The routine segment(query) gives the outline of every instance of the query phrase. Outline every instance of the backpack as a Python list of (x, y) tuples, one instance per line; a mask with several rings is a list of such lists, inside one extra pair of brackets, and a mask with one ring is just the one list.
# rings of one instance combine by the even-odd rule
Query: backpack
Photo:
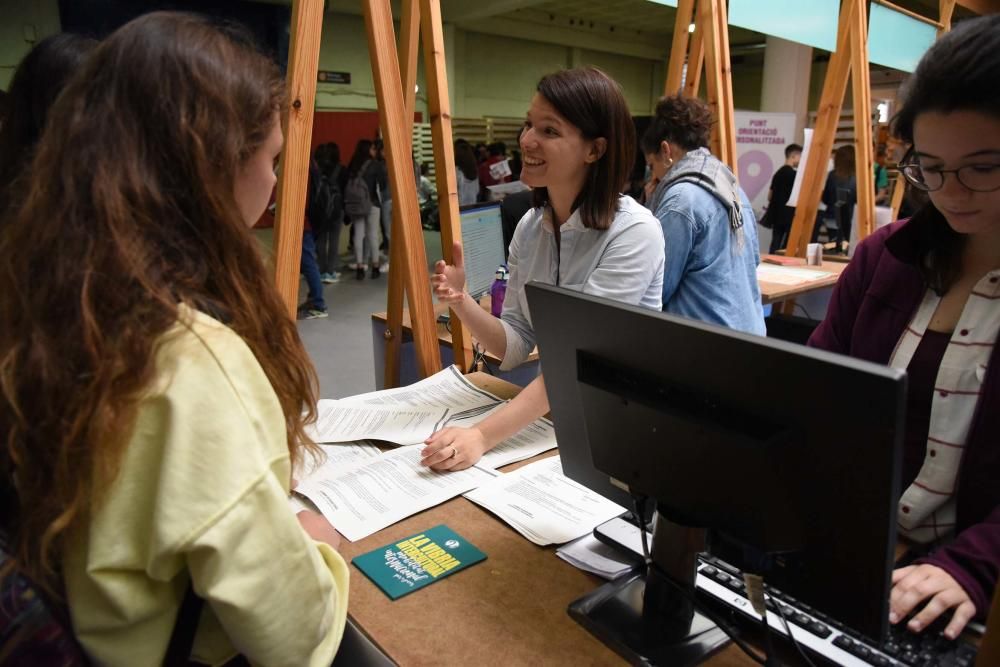
[(364, 163), (359, 172), (348, 180), (344, 194), (344, 208), (348, 216), (353, 219), (366, 217), (373, 206), (369, 189), (364, 177), (371, 160)]
[[(0, 532), (0, 665), (12, 667), (33, 667), (39, 665), (50, 667), (82, 667), (91, 664), (73, 634), (67, 609), (49, 600), (36, 584), (13, 566), (12, 560), (7, 552), (5, 535)], [(192, 648), (203, 601), (189, 585), (181, 605), (163, 664), (167, 666), (186, 665)]]
[(315, 225), (323, 225), (333, 223), (338, 217), (343, 215), (344, 207), (344, 198), (339, 185), (339, 177), (342, 169), (341, 165), (336, 165), (332, 173), (321, 173), (317, 179), (312, 206), (310, 212), (310, 221)]

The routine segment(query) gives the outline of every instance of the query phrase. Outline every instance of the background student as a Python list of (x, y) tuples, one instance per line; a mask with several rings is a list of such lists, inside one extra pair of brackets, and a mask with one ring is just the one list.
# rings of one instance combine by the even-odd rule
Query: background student
[(43, 39), (23, 58), (13, 76), (9, 91), (0, 103), (0, 226), (10, 202), (15, 181), (22, 175), (44, 128), (50, 108), (72, 74), (78, 69), (97, 42), (92, 39), (69, 33), (62, 33)]
[(192, 657), (219, 665), (240, 651), (254, 664), (329, 665), (339, 645), (346, 619), (348, 570), (334, 548), (339, 536), (321, 516), (287, 508), (291, 471), (307, 450), (304, 422), (315, 413), (315, 377), (292, 320), (288, 319), (249, 227), (261, 216), (275, 183), (274, 167), (282, 146), (280, 113), (284, 106), (283, 73), (239, 38), (191, 15), (152, 12), (120, 28), (95, 50), (56, 102), (33, 161), (23, 202), (0, 234), (0, 435), (0, 488), (5, 544), (18, 569), (67, 605), (76, 635), (93, 662), (104, 665), (160, 664), (187, 588), (204, 601)]
[(857, 185), (854, 146), (844, 145), (836, 149), (833, 156), (834, 168), (828, 174), (822, 195), (822, 201), (827, 208), (827, 214), (836, 220), (837, 231), (833, 238), (835, 245), (833, 253), (846, 252), (845, 244), (850, 242), (854, 210), (857, 199)]
[(656, 184), (647, 204), (662, 226), (666, 245), (662, 300), (662, 311), (761, 335), (766, 334), (756, 272), (759, 256), (756, 220), (750, 203), (729, 168), (711, 154), (707, 148), (712, 120), (711, 112), (706, 104), (694, 98), (675, 95), (660, 99), (653, 119), (642, 138), (642, 148)]
[(380, 262), (379, 238), (381, 202), (379, 193), (388, 189), (387, 171), (383, 163), (378, 160), (374, 142), (367, 140), (359, 140), (348, 167), (348, 177), (344, 194), (346, 212), (351, 222), (355, 257), (356, 275), (357, 280), (364, 280), (367, 266), (365, 262), (366, 252), (371, 261), (371, 278), (380, 277)]
[(787, 146), (784, 151), (785, 157), (785, 162), (775, 173), (772, 178), (768, 194), (768, 207), (765, 215), (768, 225), (772, 230), (772, 236), (769, 248), (769, 253), (774, 253), (786, 246), (788, 237), (795, 213), (795, 207), (787, 206), (794, 183), (797, 168), (801, 159), (802, 147), (794, 143)]
[(944, 634), (954, 638), (971, 618), (986, 615), (1000, 571), (1000, 364), (997, 343), (1000, 326), (1000, 90), (1000, 15), (967, 20), (943, 37), (925, 54), (908, 86), (902, 108), (893, 123), (896, 134), (914, 147), (900, 167), (911, 186), (928, 192), (930, 200), (909, 219), (888, 225), (861, 242), (835, 288), (827, 317), (810, 339), (810, 345), (907, 370), (909, 380), (902, 477), (904, 492), (897, 508), (900, 536), (931, 551), (914, 565), (894, 571), (890, 620), (918, 632), (947, 611), (953, 612)]
[[(533, 188), (535, 207), (524, 217), (514, 232), (509, 258), (510, 276), (501, 318), (494, 318), (466, 293), (461, 245), (455, 244), (453, 266), (438, 261), (431, 279), (437, 299), (449, 305), (484, 347), (503, 359), (501, 369), (510, 369), (525, 361), (536, 344), (523, 285), (533, 280), (659, 310), (663, 268), (663, 236), (655, 217), (630, 197), (620, 195), (633, 164), (636, 141), (633, 123), (619, 85), (597, 68), (575, 68), (543, 77), (529, 108), (520, 143), (523, 154), (522, 181)], [(430, 436), (423, 452), (423, 463), (436, 469), (461, 469), (475, 464), (484, 453), (549, 411), (549, 405), (541, 375), (509, 403), (473, 428), (446, 428)]]

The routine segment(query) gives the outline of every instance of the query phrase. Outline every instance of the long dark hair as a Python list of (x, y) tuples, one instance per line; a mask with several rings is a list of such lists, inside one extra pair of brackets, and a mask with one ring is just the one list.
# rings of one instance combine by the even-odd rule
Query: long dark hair
[(348, 172), (351, 177), (357, 176), (366, 162), (371, 159), (371, 149), (374, 144), (371, 140), (361, 139), (357, 143), (352, 157), (348, 167)]
[[(1000, 117), (1000, 32), (1000, 14), (965, 20), (940, 39), (927, 51), (904, 89), (902, 106), (891, 123), (895, 135), (912, 145), (914, 138), (914, 123), (917, 116), (927, 112), (975, 111), (995, 117)], [(961, 267), (961, 255), (966, 237), (952, 229), (943, 215), (929, 199), (914, 215), (913, 222), (921, 231), (919, 240), (920, 256), (918, 266), (927, 286), (939, 294), (945, 293), (959, 276)]]
[(855, 150), (853, 145), (844, 145), (837, 148), (834, 152), (833, 160), (834, 162), (834, 174), (838, 177), (845, 180), (856, 176)]
[(95, 40), (71, 33), (63, 33), (48, 37), (40, 42), (22, 59), (12, 79), (9, 92), (0, 105), (0, 222), (10, 202), (13, 185), (25, 167), (42, 133), (50, 109), (69, 78), (81, 65), (87, 55), (98, 44)]
[(221, 318), (249, 346), (274, 389), (284, 414), (288, 450), (294, 465), (307, 441), (303, 426), (315, 413), (316, 378), (293, 321), (288, 317), (234, 196), (237, 173), (269, 136), (285, 103), (283, 77), (278, 67), (241, 40), (192, 15), (160, 12), (144, 15), (119, 29), (98, 46), (58, 99), (29, 169), (30, 182), (11, 224), (0, 230), (0, 485), (18, 504), (3, 520), (17, 565), (35, 580), (57, 588), (58, 558), (71, 530), (81, 528), (117, 473), (131, 437), (142, 398), (156, 377), (155, 350), (163, 335), (178, 322), (180, 303)]
[(456, 165), (467, 180), (474, 180), (478, 178), (478, 172), (477, 159), (472, 145), (465, 141), (461, 140), (455, 142), (454, 149), (454, 153)]
[[(636, 143), (635, 128), (622, 91), (618, 83), (602, 71), (593, 67), (580, 67), (557, 72), (543, 77), (537, 87), (537, 92), (543, 97), (588, 140), (603, 138), (607, 141), (606, 151), (598, 160), (589, 166), (584, 186), (573, 205), (573, 209), (579, 209), (582, 223), (586, 228), (607, 229), (611, 224), (618, 207), (618, 199), (626, 184), (635, 159)], [(548, 205), (548, 188), (541, 187), (534, 190), (534, 203), (535, 207)]]

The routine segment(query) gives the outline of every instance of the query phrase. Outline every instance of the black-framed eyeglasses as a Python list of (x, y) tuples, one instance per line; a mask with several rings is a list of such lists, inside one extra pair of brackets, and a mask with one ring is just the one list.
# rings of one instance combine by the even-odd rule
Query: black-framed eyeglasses
[(917, 157), (911, 148), (899, 163), (899, 168), (905, 179), (916, 188), (927, 192), (939, 190), (943, 187), (946, 174), (953, 174), (960, 184), (971, 191), (984, 193), (1000, 190), (1000, 164), (981, 164), (969, 165), (956, 169), (925, 168), (920, 165)]

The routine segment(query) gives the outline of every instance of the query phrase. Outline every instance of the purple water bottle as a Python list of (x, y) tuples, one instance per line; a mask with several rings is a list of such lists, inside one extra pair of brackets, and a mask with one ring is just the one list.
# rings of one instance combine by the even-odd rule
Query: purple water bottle
[(505, 296), (508, 276), (508, 268), (504, 265), (500, 265), (495, 274), (495, 279), (490, 289), (491, 303), (491, 314), (496, 317), (500, 317)]

